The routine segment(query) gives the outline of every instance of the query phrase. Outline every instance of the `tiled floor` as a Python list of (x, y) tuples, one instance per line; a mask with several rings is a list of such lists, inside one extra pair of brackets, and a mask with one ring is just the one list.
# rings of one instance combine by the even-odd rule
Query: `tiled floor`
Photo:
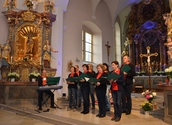
[[(1, 109), (0, 110), (0, 125), (115, 125), (166, 125), (170, 125), (164, 122), (163, 121), (163, 105), (162, 107), (163, 98), (162, 93), (158, 93), (156, 100), (158, 107), (158, 109), (154, 110), (151, 115), (147, 116), (143, 114), (140, 113), (140, 105), (146, 100), (140, 95), (142, 94), (132, 94), (133, 109), (131, 115), (127, 115), (123, 114), (120, 122), (115, 122), (110, 120), (113, 116), (113, 107), (112, 107), (110, 112), (107, 112), (107, 116), (104, 118), (99, 118), (95, 116), (98, 112), (97, 105), (95, 110), (90, 110), (90, 113), (85, 115), (84, 115), (79, 112), (83, 109), (82, 108), (78, 108), (74, 113), (71, 109), (71, 111), (67, 111), (68, 103), (66, 99), (64, 99), (58, 100), (59, 105), (63, 108), (61, 109), (52, 109), (51, 108), (49, 112), (43, 112), (39, 113), (35, 111), (36, 107), (35, 105), (12, 105), (8, 106), (0, 105)], [(44, 109), (48, 109), (45, 106)]]

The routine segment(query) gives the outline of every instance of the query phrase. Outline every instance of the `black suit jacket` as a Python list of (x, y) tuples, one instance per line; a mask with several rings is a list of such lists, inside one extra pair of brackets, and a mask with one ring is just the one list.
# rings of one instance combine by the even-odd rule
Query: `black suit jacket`
[(127, 65), (131, 68), (130, 69), (126, 76), (125, 77), (125, 85), (133, 84), (133, 78), (136, 74), (135, 71), (135, 67), (130, 63)]
[[(106, 87), (106, 85), (108, 82), (107, 78), (108, 74), (109, 73), (104, 73), (100, 76), (99, 80), (100, 79), (99, 83), (100, 81), (100, 85), (95, 87), (97, 88), (95, 89), (102, 90), (106, 90), (107, 85)], [(98, 73), (96, 73), (95, 78), (97, 77)]]

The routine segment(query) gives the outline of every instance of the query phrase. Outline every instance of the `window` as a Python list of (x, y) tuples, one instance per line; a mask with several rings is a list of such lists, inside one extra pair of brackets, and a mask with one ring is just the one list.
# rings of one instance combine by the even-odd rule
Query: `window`
[(82, 60), (85, 61), (89, 62), (93, 62), (93, 35), (90, 33), (83, 31), (82, 32)]

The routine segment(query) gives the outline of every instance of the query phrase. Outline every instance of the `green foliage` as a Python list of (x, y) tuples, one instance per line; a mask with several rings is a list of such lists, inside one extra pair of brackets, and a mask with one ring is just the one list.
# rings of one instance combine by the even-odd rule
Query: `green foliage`
[(142, 104), (142, 109), (143, 107), (144, 111), (152, 111), (153, 109), (153, 105), (151, 103), (147, 102), (146, 102)]
[(30, 78), (38, 78), (38, 77), (40, 74), (41, 73), (31, 72), (29, 75)]
[(18, 73), (14, 72), (8, 74), (8, 78), (17, 78), (17, 80), (20, 76)]
[(170, 67), (165, 69), (165, 72), (168, 74), (169, 78), (172, 78), (172, 66), (170, 66)]

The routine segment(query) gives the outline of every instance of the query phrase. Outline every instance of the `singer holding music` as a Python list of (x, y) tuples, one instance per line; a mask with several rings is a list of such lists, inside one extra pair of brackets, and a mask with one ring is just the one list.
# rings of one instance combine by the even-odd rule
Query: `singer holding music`
[[(51, 108), (56, 108), (54, 105), (54, 96), (53, 92), (52, 92), (49, 90), (38, 90), (38, 106), (39, 106), (38, 110), (42, 110), (42, 106), (43, 96), (43, 92), (50, 96), (51, 98)], [(38, 86), (45, 86), (46, 84), (47, 75), (46, 74), (46, 70), (43, 70), (42, 73), (42, 75), (38, 77)]]

